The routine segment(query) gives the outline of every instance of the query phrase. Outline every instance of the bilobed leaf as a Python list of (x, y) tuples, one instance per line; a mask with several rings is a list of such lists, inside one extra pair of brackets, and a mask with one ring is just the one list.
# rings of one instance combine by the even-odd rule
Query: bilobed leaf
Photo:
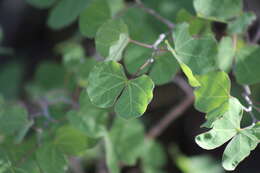
[(197, 78), (201, 85), (198, 89), (196, 89), (194, 93), (195, 95), (195, 106), (199, 111), (208, 113), (209, 112), (226, 103), (227, 104), (230, 97), (230, 92), (231, 84), (230, 80), (228, 76), (225, 72), (212, 72), (204, 75), (198, 76), (197, 77)]
[[(87, 88), (88, 94), (92, 103), (98, 106), (98, 107), (105, 108), (113, 106), (115, 102), (115, 110), (116, 114), (122, 117), (127, 118), (133, 118), (142, 115), (145, 111), (153, 96), (153, 91), (154, 85), (152, 81), (148, 76), (144, 75), (135, 79), (128, 80), (125, 75), (122, 66), (118, 63), (114, 61), (106, 61), (108, 62), (103, 62), (98, 65), (94, 67), (89, 76), (89, 80), (90, 84)], [(120, 93), (122, 95), (119, 97)]]
[(240, 16), (236, 19), (237, 20), (231, 22), (228, 24), (228, 28), (227, 29), (228, 33), (233, 34), (240, 34), (244, 33), (253, 22), (255, 19), (256, 21), (256, 15), (254, 13), (250, 12), (245, 12)]
[(87, 6), (90, 0), (60, 0), (57, 4), (51, 11), (49, 15), (47, 23), (50, 28), (55, 29), (60, 29), (69, 25), (75, 21), (79, 15)]
[(216, 21), (226, 22), (226, 21), (235, 17), (239, 16), (242, 11), (243, 4), (242, 0), (194, 0), (194, 7), (196, 11), (198, 16), (204, 18)]
[(68, 126), (68, 125), (59, 128), (56, 133), (56, 138), (55, 136), (54, 142), (55, 146), (65, 153), (69, 155), (78, 155), (83, 154), (83, 152), (92, 147), (96, 144), (96, 139), (86, 136), (86, 133), (84, 133), (81, 131), (71, 126)]
[(229, 72), (232, 66), (233, 61), (235, 53), (235, 49), (233, 45), (233, 40), (229, 37), (223, 37), (220, 42), (218, 46), (218, 51), (217, 60), (216, 60), (218, 68), (223, 71), (228, 72)]
[(40, 8), (42, 9), (51, 7), (57, 0), (26, 0), (27, 3), (35, 7)]
[(186, 22), (181, 24), (177, 25), (174, 30), (173, 35), (174, 42), (175, 48), (174, 46), (175, 55), (179, 62), (181, 62), (187, 65), (195, 75), (198, 75), (208, 73), (208, 72), (216, 70), (216, 64), (215, 59), (217, 52), (217, 43), (213, 36), (212, 35), (200, 37), (198, 38), (191, 36), (189, 32), (189, 26)]
[(258, 83), (260, 80), (259, 76), (256, 74), (259, 74), (260, 72), (259, 63), (260, 65), (260, 60), (259, 56), (260, 52), (260, 47), (255, 45), (249, 45), (251, 46), (246, 46), (241, 48), (237, 53), (236, 58), (235, 74), (237, 81), (241, 84), (249, 84), (249, 85)]
[(98, 106), (99, 107), (104, 108), (111, 107), (115, 102), (117, 98), (125, 86), (127, 79), (124, 73), (123, 67), (120, 64), (113, 61), (109, 61), (107, 62), (102, 62), (95, 66), (91, 72), (89, 76), (89, 80), (90, 82), (88, 87), (87, 88), (88, 94), (92, 103)]
[(129, 37), (127, 25), (122, 21), (124, 20), (115, 19), (111, 19), (104, 23), (98, 30), (96, 34), (95, 41), (97, 51), (104, 57), (108, 60), (114, 60), (118, 61), (122, 58), (122, 54), (125, 48), (129, 42)]
[(240, 133), (234, 137), (231, 141), (227, 146), (223, 154), (222, 160), (222, 164), (225, 169), (231, 171), (235, 169), (238, 164), (248, 156), (249, 156), (250, 152), (255, 149), (258, 143), (258, 139), (250, 132), (250, 129), (246, 129), (241, 131), (240, 132)]
[(109, 20), (111, 16), (110, 11), (109, 5), (107, 1), (108, 0), (93, 0), (89, 5), (80, 15), (79, 22), (79, 27), (82, 34), (87, 37), (94, 38), (99, 27), (108, 20)]
[(41, 170), (47, 173), (64, 173), (67, 171), (68, 167), (68, 163), (67, 159), (64, 154), (60, 151), (52, 144), (45, 144), (39, 148), (36, 153), (36, 158)]
[(242, 116), (243, 112), (243, 108), (239, 101), (235, 98), (230, 98), (229, 103), (229, 108), (226, 113), (222, 115), (222, 117), (216, 120), (213, 124), (213, 128), (209, 131), (199, 135), (196, 138), (196, 143), (201, 147), (208, 150), (217, 148), (218, 147), (222, 145), (229, 140), (234, 136), (235, 136), (240, 128), (240, 123)]
[(119, 161), (125, 163), (123, 164), (131, 165), (135, 165), (143, 150), (144, 144), (144, 128), (142, 124), (138, 119), (130, 120), (127, 121), (119, 117), (117, 118), (116, 118), (110, 131), (111, 140), (114, 146), (118, 146), (115, 149), (116, 154)]

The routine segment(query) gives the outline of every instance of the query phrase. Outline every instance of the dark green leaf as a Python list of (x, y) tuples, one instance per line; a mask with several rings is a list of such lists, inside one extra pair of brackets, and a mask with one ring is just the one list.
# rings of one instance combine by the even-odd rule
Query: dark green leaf
[(99, 27), (109, 19), (110, 19), (111, 14), (110, 13), (109, 5), (107, 1), (108, 0), (93, 0), (86, 9), (80, 14), (79, 23), (80, 30), (83, 35), (87, 37), (94, 38)]

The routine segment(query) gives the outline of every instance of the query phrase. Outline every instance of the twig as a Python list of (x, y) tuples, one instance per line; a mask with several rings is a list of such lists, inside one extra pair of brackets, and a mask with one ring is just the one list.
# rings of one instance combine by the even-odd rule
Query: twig
[(153, 139), (159, 136), (168, 126), (188, 109), (192, 104), (194, 100), (194, 96), (193, 95), (192, 90), (189, 86), (186, 81), (179, 77), (176, 77), (175, 80), (174, 80), (177, 85), (185, 92), (186, 96), (182, 102), (176, 106), (171, 109), (168, 114), (167, 113), (163, 119), (162, 119), (148, 132), (147, 137), (147, 138), (151, 138)]
[(244, 108), (245, 111), (249, 113), (252, 119), (252, 123), (254, 124), (258, 121), (257, 120), (255, 116), (252, 111), (253, 109), (253, 102), (250, 97), (251, 93), (250, 87), (247, 85), (243, 85), (244, 93), (242, 95), (248, 104), (249, 106), (246, 108)]
[(128, 42), (133, 43), (142, 47), (149, 48), (149, 49), (153, 49), (153, 45), (151, 45), (144, 43), (134, 40), (130, 39), (130, 41)]
[[(149, 45), (143, 44), (150, 48), (154, 49), (153, 54), (152, 52), (151, 58), (150, 58), (138, 69), (134, 75), (135, 76), (137, 76), (139, 73), (141, 71), (146, 67), (154, 62), (154, 58), (156, 55), (159, 50), (160, 52), (160, 49), (158, 47), (163, 41), (166, 37), (166, 34), (162, 33), (163, 34), (160, 34), (158, 38), (153, 44), (154, 45)], [(140, 44), (140, 42), (137, 44), (141, 45), (144, 43)]]
[(143, 2), (140, 0), (135, 0), (135, 1), (138, 6), (138, 7), (142, 8), (145, 12), (155, 17), (155, 18), (163, 23), (168, 26), (169, 29), (173, 29), (175, 25), (169, 20), (163, 17), (158, 13), (154, 10), (145, 6)]

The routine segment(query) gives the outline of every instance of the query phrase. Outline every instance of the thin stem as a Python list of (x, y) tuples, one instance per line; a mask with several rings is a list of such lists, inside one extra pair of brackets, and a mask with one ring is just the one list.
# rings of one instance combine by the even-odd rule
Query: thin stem
[(175, 25), (169, 20), (163, 17), (158, 13), (154, 10), (145, 6), (143, 2), (140, 0), (135, 0), (135, 1), (138, 6), (138, 7), (142, 8), (145, 12), (153, 16), (158, 20), (168, 26), (169, 30), (170, 29), (174, 28)]
[(153, 49), (153, 45), (151, 45), (144, 43), (134, 40), (133, 41), (131, 38), (129, 42), (140, 46), (143, 47), (151, 49)]
[[(154, 49), (154, 45), (148, 44), (142, 42), (138, 42), (140, 41), (130, 39), (129, 42), (137, 45), (142, 47), (150, 49)], [(157, 48), (159, 52), (168, 52), (168, 50), (167, 49)]]
[(253, 125), (254, 124), (257, 122), (257, 118), (255, 116), (252, 111), (253, 111), (253, 102), (250, 97), (251, 93), (250, 87), (247, 85), (243, 85), (244, 93), (242, 94), (245, 100), (248, 104), (249, 106), (247, 108), (243, 109), (250, 114), (252, 121)]
[(185, 92), (186, 96), (182, 102), (176, 106), (171, 109), (168, 114), (167, 113), (163, 119), (162, 119), (151, 129), (150, 130), (147, 135), (147, 138), (151, 138), (153, 139), (159, 136), (169, 125), (186, 111), (192, 104), (194, 100), (194, 96), (193, 95), (192, 90), (185, 80), (184, 80), (181, 78), (176, 76), (174, 82)]
[(163, 41), (166, 37), (166, 34), (162, 33), (163, 34), (160, 34), (158, 38), (153, 44), (154, 45), (148, 45), (144, 43), (139, 42), (134, 40), (130, 40), (130, 42), (134, 43), (141, 46), (148, 48), (150, 48), (154, 49), (153, 54), (152, 52), (151, 58), (150, 58), (138, 69), (134, 75), (135, 76), (137, 76), (139, 73), (141, 71), (149, 65), (153, 63), (154, 61), (154, 57), (155, 57), (157, 53), (161, 51), (162, 50), (157, 47), (163, 42)]

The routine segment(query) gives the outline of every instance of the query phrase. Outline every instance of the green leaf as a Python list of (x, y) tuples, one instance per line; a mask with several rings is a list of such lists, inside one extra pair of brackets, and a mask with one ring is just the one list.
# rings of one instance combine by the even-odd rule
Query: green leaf
[(243, 47), (237, 52), (236, 58), (235, 75), (238, 82), (238, 83), (243, 84), (247, 84), (249, 85), (254, 84), (260, 82), (260, 79), (258, 75), (260, 71), (258, 64), (260, 64), (259, 53), (260, 55), (260, 47), (255, 45), (250, 45)]
[(240, 34), (244, 33), (253, 22), (255, 19), (256, 21), (256, 15), (254, 13), (250, 12), (246, 12), (244, 13), (235, 20), (229, 23), (228, 26), (227, 30), (229, 34)]
[(136, 119), (128, 121), (125, 120), (120, 118), (116, 118), (110, 131), (111, 140), (114, 146), (118, 146), (115, 149), (116, 154), (119, 161), (122, 162), (127, 165), (135, 165), (137, 161), (137, 160), (141, 155), (144, 145), (144, 137), (145, 139), (144, 132), (144, 128), (142, 124), (139, 120)]
[(251, 130), (254, 135), (255, 136), (259, 139), (257, 140), (260, 140), (260, 122), (257, 122), (251, 129)]
[(35, 81), (35, 85), (36, 85), (46, 90), (56, 89), (60, 88), (64, 88), (64, 83), (65, 73), (66, 73), (64, 68), (60, 65), (56, 63), (46, 62), (44, 62), (38, 66), (36, 73), (34, 77)]
[(158, 30), (154, 30), (156, 29), (151, 25), (151, 21), (148, 20), (149, 15), (139, 8), (137, 7), (130, 7), (124, 10), (126, 11), (123, 13), (121, 18), (122, 18), (127, 25), (128, 26), (129, 34), (131, 39), (145, 42), (149, 42), (151, 43), (155, 41), (153, 40), (156, 40), (158, 36)]
[[(166, 83), (170, 81), (174, 76), (177, 72), (179, 68), (178, 62), (174, 58), (173, 59), (171, 54), (167, 52), (168, 53), (163, 53), (154, 57), (154, 61), (150, 66), (149, 74), (148, 74), (156, 85), (161, 85)], [(125, 53), (124, 62), (128, 71), (132, 74), (135, 74), (144, 63), (151, 57), (152, 51), (135, 45), (132, 45), (127, 48)], [(148, 65), (148, 67), (141, 71), (139, 74), (147, 71), (149, 67)]]
[(231, 171), (235, 169), (238, 164), (248, 156), (249, 156), (250, 152), (250, 151), (255, 149), (258, 143), (258, 139), (247, 129), (243, 130), (239, 133), (239, 134), (235, 136), (227, 146), (224, 152), (222, 160), (222, 164), (225, 169), (229, 171)]
[(204, 18), (216, 21), (225, 22), (235, 17), (239, 16), (242, 12), (243, 3), (242, 0), (194, 0), (194, 7), (196, 11), (198, 16)]
[(147, 107), (147, 106), (150, 102), (153, 96), (153, 91), (154, 85), (152, 81), (148, 76), (144, 75), (142, 75), (142, 76), (132, 80), (128, 81), (124, 90), (122, 94), (115, 105), (115, 110), (116, 114), (127, 119), (140, 116), (141, 115), (146, 111)]
[(168, 42), (166, 42), (168, 50), (171, 52), (174, 57), (175, 58), (176, 58), (182, 70), (188, 79), (190, 85), (194, 87), (196, 87), (200, 86), (200, 83), (199, 82), (194, 75), (191, 69), (179, 59), (175, 51), (170, 45)]
[(26, 0), (27, 3), (37, 8), (43, 9), (51, 7), (57, 0)]
[(115, 149), (115, 144), (114, 146), (111, 140), (111, 137), (109, 133), (105, 133), (104, 140), (105, 138), (105, 142), (106, 158), (106, 163), (110, 173), (119, 173), (120, 171), (119, 164)]
[(107, 0), (94, 0), (96, 1), (92, 1), (89, 5), (80, 15), (79, 22), (79, 26), (81, 33), (85, 36), (90, 38), (94, 38), (99, 27), (109, 19), (111, 18), (110, 9)]
[(232, 66), (233, 61), (235, 54), (235, 47), (234, 49), (232, 38), (228, 37), (223, 37), (220, 42), (218, 46), (218, 50), (217, 61), (217, 65), (219, 69), (225, 71), (225, 72), (229, 72)]
[(225, 103), (228, 104), (228, 101), (230, 97), (231, 82), (228, 76), (225, 72), (212, 72), (205, 75), (197, 76), (197, 78), (201, 85), (198, 89), (196, 89), (194, 93), (195, 95), (195, 106), (199, 111), (208, 113), (209, 112), (215, 109), (221, 105)]
[(50, 28), (55, 29), (60, 29), (65, 27), (69, 25), (75, 21), (79, 15), (87, 6), (90, 0), (76, 0), (78, 1), (70, 0), (60, 0), (57, 4), (51, 11), (49, 15), (47, 23)]
[(161, 170), (160, 170), (164, 165), (166, 162), (166, 156), (162, 146), (157, 142), (152, 140), (146, 140), (144, 146), (141, 158), (142, 167), (145, 173), (152, 173), (161, 172)]
[(183, 63), (187, 65), (195, 75), (198, 74), (203, 74), (216, 70), (216, 62), (215, 62), (217, 51), (217, 43), (213, 36), (212, 35), (200, 37), (198, 38), (191, 36), (189, 32), (189, 26), (187, 23), (183, 23), (176, 26), (174, 31), (173, 34), (174, 43), (175, 47), (174, 48), (176, 58), (178, 61)]
[(109, 6), (110, 7), (112, 16), (114, 16), (123, 9), (124, 9), (125, 5), (124, 2), (125, 4), (124, 0), (108, 0)]
[(3, 110), (0, 111), (0, 133), (7, 135), (13, 135), (21, 131), (27, 126), (28, 120), (28, 116), (27, 112), (24, 108), (17, 105), (18, 106), (11, 106), (5, 105)]
[(56, 136), (54, 140), (54, 144), (60, 150), (69, 155), (78, 155), (82, 154), (88, 149), (93, 147), (96, 143), (96, 139), (92, 138), (89, 138), (86, 134), (79, 130), (71, 126), (66, 125), (59, 128), (56, 132)]
[(234, 136), (235, 136), (240, 129), (240, 123), (242, 116), (243, 112), (243, 108), (239, 101), (235, 98), (230, 98), (229, 103), (229, 108), (225, 114), (224, 114), (214, 122), (213, 123), (213, 128), (208, 132), (201, 134), (196, 137), (196, 143), (201, 147), (204, 149), (211, 150), (209, 149), (214, 149), (222, 145), (229, 140)]
[[(0, 93), (6, 98), (4, 99), (9, 99), (9, 100), (17, 98), (21, 90), (21, 85), (24, 75), (24, 67), (21, 62), (8, 62), (10, 63), (2, 64), (0, 67), (0, 79), (1, 83), (0, 88)], [(4, 81), (8, 81), (9, 82), (4, 82)], [(13, 80), (10, 80), (11, 79)]]
[(118, 97), (125, 86), (127, 79), (124, 73), (123, 67), (120, 64), (113, 61), (109, 61), (107, 62), (102, 62), (95, 66), (89, 75), (89, 85), (87, 88), (88, 94), (92, 103), (98, 106), (98, 107), (105, 108), (111, 107), (115, 102), (117, 98)]
[(50, 173), (64, 173), (67, 171), (68, 167), (68, 162), (66, 158), (63, 153), (56, 148), (53, 144), (45, 144), (39, 148), (36, 153), (36, 158), (38, 163), (40, 167), (43, 172)]
[(86, 135), (91, 137), (94, 138), (98, 138), (102, 136), (106, 129), (106, 122), (108, 117), (108, 113), (105, 109), (101, 109), (93, 105), (89, 99), (88, 94), (84, 91), (83, 91), (80, 96), (80, 108), (79, 112), (73, 111), (68, 112), (67, 116), (72, 126), (80, 130), (85, 133), (86, 133)]
[(178, 12), (177, 17), (177, 22), (180, 23), (186, 22), (189, 23), (190, 26), (189, 30), (192, 36), (193, 35), (204, 35), (212, 33), (211, 29), (211, 25), (209, 21), (198, 17), (194, 16), (184, 9), (182, 9)]
[(129, 38), (127, 25), (122, 21), (124, 20), (115, 19), (111, 19), (104, 23), (98, 30), (96, 34), (95, 41), (97, 51), (104, 57), (108, 60), (114, 60), (118, 61), (122, 58), (122, 54), (125, 48), (129, 42)]
[[(112, 61), (103, 62), (94, 67), (89, 76), (90, 83), (87, 89), (90, 99), (93, 103), (99, 107), (103, 108), (112, 107), (115, 103), (115, 110), (116, 114), (125, 118), (130, 118), (137, 117), (143, 114), (145, 111), (152, 98), (154, 85), (152, 81), (148, 76), (144, 75), (135, 79), (129, 80), (126, 77), (124, 73), (123, 68), (119, 63)], [(119, 97), (120, 93), (122, 95)]]

